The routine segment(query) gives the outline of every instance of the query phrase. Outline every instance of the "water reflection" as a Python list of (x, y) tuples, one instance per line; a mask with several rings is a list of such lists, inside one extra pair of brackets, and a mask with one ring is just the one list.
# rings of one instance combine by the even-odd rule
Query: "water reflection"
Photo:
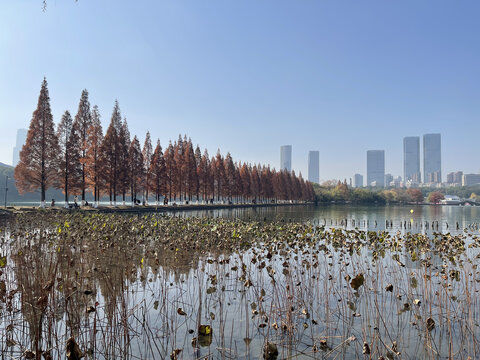
[[(477, 341), (479, 316), (478, 284), (480, 277), (476, 264), (479, 253), (475, 236), (432, 235), (424, 238), (425, 227), (415, 235), (399, 225), (405, 209), (384, 207), (371, 214), (366, 207), (350, 212), (346, 208), (302, 209), (291, 207), (269, 212), (265, 209), (255, 209), (259, 223), (236, 223), (223, 220), (176, 219), (153, 216), (110, 216), (85, 217), (81, 215), (31, 218), (27, 216), (8, 225), (9, 231), (2, 240), (6, 263), (0, 276), (1, 316), (0, 330), (2, 351), (12, 357), (28, 356), (64, 359), (66, 339), (73, 338), (87, 357), (100, 359), (119, 358), (260, 358), (266, 343), (276, 344), (280, 358), (295, 356), (302, 358), (362, 358), (366, 343), (377, 356), (431, 358), (444, 357), (454, 353), (465, 358), (480, 351)], [(322, 227), (291, 224), (289, 219), (321, 223), (322, 217), (345, 227), (353, 228), (363, 221), (377, 232), (349, 231), (340, 228), (325, 233)], [(444, 210), (414, 209), (414, 222), (421, 223), (450, 219)], [(435, 322), (435, 328), (427, 329), (427, 318)], [(261, 246), (251, 241), (251, 233), (260, 240)], [(234, 242), (245, 245), (236, 248), (228, 247)], [(352, 282), (361, 275), (361, 285)], [(389, 218), (393, 219), (393, 226), (386, 225)]]

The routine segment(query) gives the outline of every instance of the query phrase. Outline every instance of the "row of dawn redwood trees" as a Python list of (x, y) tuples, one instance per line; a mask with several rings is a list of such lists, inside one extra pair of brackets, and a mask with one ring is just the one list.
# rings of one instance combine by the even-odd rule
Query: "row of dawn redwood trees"
[(126, 119), (122, 120), (118, 102), (115, 102), (110, 124), (104, 136), (102, 129), (98, 107), (90, 108), (87, 89), (82, 92), (77, 113), (74, 118), (66, 110), (55, 132), (46, 78), (43, 80), (37, 107), (33, 114), (26, 141), (20, 154), (20, 160), (15, 169), (16, 184), (20, 193), (40, 190), (42, 205), (45, 205), (45, 193), (48, 187), (60, 188), (64, 191), (66, 204), (70, 194), (79, 195), (84, 203), (86, 191), (92, 191), (96, 205), (101, 195), (107, 195), (115, 204), (119, 195), (124, 202), (128, 194), (133, 202), (140, 192), (147, 199), (154, 194), (156, 202), (163, 198), (186, 200), (199, 199), (206, 200), (210, 199), (235, 201), (270, 200), (312, 200), (315, 196), (312, 184), (286, 171), (277, 172), (265, 166), (234, 163), (229, 153), (224, 158), (218, 150), (215, 157), (210, 158), (206, 149), (202, 155), (199, 146), (194, 148), (190, 139), (180, 137), (163, 152), (159, 140), (153, 150), (148, 131), (142, 150), (137, 135), (131, 141)]

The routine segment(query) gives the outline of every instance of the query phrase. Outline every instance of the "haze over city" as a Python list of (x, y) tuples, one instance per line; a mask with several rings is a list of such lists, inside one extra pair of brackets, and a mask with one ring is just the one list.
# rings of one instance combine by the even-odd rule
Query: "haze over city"
[(301, 4), (281, 1), (227, 3), (219, 1), (185, 3), (150, 1), (135, 3), (89, 0), (49, 2), (47, 12), (42, 12), (39, 0), (6, 1), (0, 15), (0, 162), (11, 164), (17, 128), (28, 128), (44, 75), (48, 80), (54, 120), (57, 124), (65, 109), (75, 112), (83, 88), (89, 89), (91, 103), (99, 105), (104, 129), (109, 122), (115, 98), (119, 101), (123, 116), (127, 117), (131, 131), (142, 138), (148, 129), (164, 146), (184, 133), (213, 155), (218, 148), (243, 162), (264, 163), (280, 169), (280, 145), (292, 144), (292, 168), (306, 177), (308, 150), (320, 150), (320, 180), (351, 178), (354, 173), (366, 174), (366, 150), (385, 149), (385, 172), (403, 176), (403, 137), (439, 132), (442, 137), (442, 174), (454, 171), (480, 173), (479, 152), (480, 79), (477, 68), (480, 59), (478, 14), (480, 4), (471, 0), (460, 3), (443, 1), (419, 3), (414, 1), (398, 3), (375, 1), (366, 6), (355, 2), (334, 3), (308, 1)]

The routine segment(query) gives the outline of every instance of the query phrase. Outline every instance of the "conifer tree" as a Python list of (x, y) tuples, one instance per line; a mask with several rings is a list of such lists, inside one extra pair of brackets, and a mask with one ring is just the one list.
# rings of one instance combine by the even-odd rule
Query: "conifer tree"
[(53, 119), (50, 107), (50, 101), (47, 80), (44, 78), (38, 100), (37, 107), (33, 114), (27, 135), (26, 141), (20, 153), (20, 159), (15, 169), (14, 175), (17, 188), (20, 194), (37, 190), (40, 190), (41, 206), (45, 208), (45, 194), (47, 189), (51, 186), (58, 186), (59, 151), (58, 139), (55, 133)]
[(228, 152), (224, 160), (225, 178), (225, 194), (228, 198), (229, 201), (233, 200), (232, 199), (233, 194), (235, 185), (235, 168), (232, 157), (231, 156)]
[(125, 117), (118, 132), (119, 160), (119, 179), (120, 191), (122, 195), (123, 205), (125, 205), (126, 198), (126, 194), (130, 186), (131, 180), (131, 174), (129, 170), (128, 161), (129, 159), (130, 135), (126, 118)]
[(165, 173), (167, 184), (167, 189), (169, 196), (169, 200), (172, 201), (172, 195), (176, 196), (175, 192), (175, 188), (174, 184), (176, 180), (176, 176), (177, 172), (175, 158), (175, 151), (173, 146), (170, 141), (169, 145), (165, 151), (164, 155), (165, 163)]
[(160, 142), (158, 139), (156, 147), (154, 151), (150, 165), (149, 171), (150, 173), (151, 189), (155, 191), (155, 197), (156, 205), (158, 205), (160, 201), (160, 196), (167, 197), (166, 190), (166, 185), (165, 162)]
[(119, 177), (120, 151), (120, 146), (118, 138), (121, 127), (122, 127), (121, 114), (118, 102), (116, 99), (110, 123), (100, 148), (100, 152), (103, 169), (102, 176), (107, 188), (108, 188), (110, 203), (116, 206), (116, 198), (117, 194)]
[(78, 135), (73, 125), (73, 121), (69, 111), (65, 111), (57, 130), (57, 136), (59, 141), (60, 153), (60, 171), (61, 175), (59, 178), (59, 182), (63, 188), (63, 190), (65, 197), (65, 207), (68, 207), (70, 189), (77, 189), (81, 182), (81, 166), (80, 159), (81, 155), (78, 145), (79, 140)]
[(91, 115), (90, 107), (90, 103), (88, 97), (88, 92), (85, 88), (82, 92), (81, 97), (78, 108), (77, 114), (76, 114), (73, 126), (79, 140), (77, 144), (79, 148), (81, 159), (80, 157), (81, 167), (81, 181), (78, 188), (81, 194), (82, 206), (85, 202), (85, 198), (87, 185), (86, 180), (86, 154), (88, 145), (87, 144), (87, 132), (92, 122)]
[(132, 206), (134, 206), (137, 200), (136, 195), (141, 190), (142, 186), (142, 182), (144, 174), (144, 165), (142, 153), (138, 139), (135, 135), (129, 147), (128, 152), (128, 165), (130, 185), (130, 190), (131, 196)]
[(205, 149), (203, 154), (201, 158), (200, 164), (197, 170), (198, 175), (199, 179), (199, 186), (201, 190), (202, 195), (202, 199), (206, 202), (210, 194), (209, 190), (211, 186), (210, 169), (210, 161), (208, 151)]
[(103, 134), (98, 107), (95, 105), (92, 110), (92, 123), (87, 131), (87, 141), (86, 164), (86, 180), (87, 184), (93, 191), (95, 208), (96, 206), (97, 208), (100, 198), (102, 171), (102, 165), (101, 146), (103, 142)]
[(152, 145), (150, 136), (150, 132), (147, 131), (143, 148), (142, 153), (144, 164), (144, 170), (145, 178), (143, 182), (144, 182), (145, 199), (147, 206), (148, 204), (150, 178), (149, 180), (150, 175), (150, 171), (149, 171), (151, 163), (152, 155)]

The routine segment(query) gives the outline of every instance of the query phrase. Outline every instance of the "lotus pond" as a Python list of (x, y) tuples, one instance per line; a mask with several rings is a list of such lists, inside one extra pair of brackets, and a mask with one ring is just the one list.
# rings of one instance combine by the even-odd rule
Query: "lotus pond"
[(136, 215), (39, 212), (18, 214), (1, 224), (0, 285), (0, 346), (2, 358), (135, 359), (353, 359), (357, 358), (388, 359), (476, 359), (480, 357), (480, 271), (477, 267), (480, 257), (480, 234), (477, 225), (440, 231), (430, 225), (428, 232), (420, 232), (408, 227), (371, 230), (357, 226), (340, 227), (323, 220), (315, 222), (238, 220), (222, 218), (177, 217), (154, 214)]

